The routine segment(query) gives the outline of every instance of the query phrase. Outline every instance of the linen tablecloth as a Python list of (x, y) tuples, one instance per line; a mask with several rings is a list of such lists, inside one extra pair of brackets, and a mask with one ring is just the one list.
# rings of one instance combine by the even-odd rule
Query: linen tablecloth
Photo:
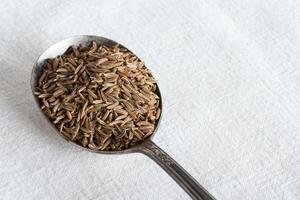
[(110, 156), (90, 153), (73, 146), (66, 142), (45, 122), (34, 103), (29, 83), (32, 66), (37, 57), (52, 44), (74, 35), (87, 34), (104, 36), (120, 42), (138, 55), (154, 73), (163, 95), (163, 119), (154, 140), (158, 144), (170, 154), (206, 188), (218, 199), (293, 200), (300, 199), (300, 36), (300, 8), (299, 1), (221, 0), (173, 1), (169, 0), (125, 1), (70, 1), (0, 0), (0, 113), (0, 145), (0, 199), (52, 199), (72, 200), (77, 199), (95, 199), (134, 200), (143, 199), (178, 200), (189, 199), (188, 195), (162, 170), (151, 160), (140, 154), (134, 154)]

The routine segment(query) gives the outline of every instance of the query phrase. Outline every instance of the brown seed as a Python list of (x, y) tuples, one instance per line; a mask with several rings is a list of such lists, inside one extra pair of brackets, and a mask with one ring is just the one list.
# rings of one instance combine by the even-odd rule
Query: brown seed
[(44, 105), (49, 108), (50, 106), (48, 102), (49, 101), (47, 101), (44, 99), (42, 100)]
[(54, 97), (57, 97), (63, 94), (64, 92), (64, 90), (62, 89), (58, 89), (60, 90), (56, 90), (53, 94)]
[(102, 116), (102, 120), (106, 120), (108, 117), (110, 113), (110, 110), (106, 110), (106, 111), (103, 117)]
[(96, 51), (97, 49), (97, 43), (94, 41), (92, 41), (92, 45), (90, 49), (89, 48), (89, 53), (92, 53)]
[(61, 120), (65, 118), (65, 116), (63, 115), (61, 115), (57, 117), (53, 123), (56, 124)]
[(53, 108), (53, 112), (56, 113), (58, 109), (61, 104), (62, 103), (57, 103)]
[(135, 55), (125, 49), (118, 46), (109, 47), (105, 46), (99, 46), (94, 41), (86, 46), (82, 45), (70, 47), (66, 53), (53, 59), (49, 59), (45, 64), (41, 75), (38, 80), (38, 85), (34, 93), (39, 99), (41, 103), (41, 108), (64, 136), (81, 144), (82, 146), (96, 150), (121, 150), (138, 144), (145, 138), (153, 134), (155, 122), (160, 116), (159, 101), (159, 97), (155, 92), (156, 88), (155, 81), (151, 73)]
[(40, 76), (42, 77), (40, 77), (38, 82), (39, 86), (41, 86), (47, 74), (47, 71), (46, 71)]
[(88, 89), (87, 92), (95, 99), (99, 98), (97, 96), (92, 90)]
[(93, 104), (99, 104), (104, 102), (101, 100), (93, 100)]
[(74, 68), (73, 71), (75, 71), (74, 65), (75, 67), (77, 64), (74, 60), (73, 58), (67, 58), (67, 61), (70, 62), (72, 66), (70, 67)]
[(121, 120), (116, 120), (112, 122), (109, 124), (111, 126), (119, 124), (122, 124), (124, 122)]
[(103, 145), (102, 144), (101, 150), (103, 150), (111, 143), (111, 139), (107, 139)]
[(138, 132), (136, 130), (132, 129), (132, 133), (140, 140), (142, 140), (142, 136), (144, 135), (142, 135)]
[(121, 109), (117, 109), (115, 108), (114, 112), (115, 110), (115, 112), (120, 114), (125, 115), (127, 116), (128, 114), (129, 113), (125, 110)]
[(120, 102), (116, 102), (111, 105), (106, 108), (110, 110), (115, 108), (119, 103)]
[[(126, 115), (120, 115), (122, 116), (118, 116), (115, 120), (116, 121), (124, 119), (128, 116)], [(123, 121), (122, 122), (123, 124)]]
[(69, 119), (72, 120), (72, 116), (71, 112), (67, 111), (66, 110), (66, 114)]
[(122, 121), (124, 122), (120, 125), (122, 126), (131, 121), (132, 119), (132, 118), (128, 116), (129, 117), (124, 118), (126, 119)]
[(136, 123), (138, 126), (152, 126), (152, 123), (145, 121), (140, 121)]
[(130, 131), (128, 137), (129, 140), (132, 140), (134, 135), (132, 131)]
[(38, 98), (46, 98), (51, 96), (51, 94), (47, 93), (39, 95), (38, 94)]
[(64, 123), (61, 123), (59, 127), (61, 127), (59, 129), (60, 133), (63, 131)]
[(108, 59), (106, 58), (102, 58), (100, 59), (94, 64), (99, 65), (108, 61)]
[(56, 71), (59, 61), (56, 57), (55, 59), (54, 57), (52, 65), (54, 71)]
[(79, 74), (78, 73), (81, 69), (83, 67), (83, 63), (79, 64), (81, 65), (78, 65), (74, 72), (75, 74)]

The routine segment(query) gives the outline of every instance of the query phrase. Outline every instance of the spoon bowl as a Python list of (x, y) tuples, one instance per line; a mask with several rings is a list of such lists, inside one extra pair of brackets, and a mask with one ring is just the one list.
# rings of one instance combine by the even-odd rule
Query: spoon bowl
[[(38, 82), (39, 77), (41, 76), (43, 67), (45, 62), (48, 58), (52, 58), (64, 54), (70, 46), (78, 46), (82, 44), (88, 45), (90, 42), (95, 41), (100, 45), (104, 45), (110, 47), (116, 45), (118, 45), (132, 53), (131, 51), (122, 45), (112, 40), (103, 37), (97, 36), (83, 35), (85, 36), (75, 36), (61, 41), (53, 45), (47, 49), (44, 53), (40, 55), (36, 62), (35, 62), (32, 70), (31, 79), (30, 84), (31, 82), (31, 88), (32, 92), (34, 92)], [(84, 147), (80, 144), (72, 140), (61, 133), (57, 129), (51, 121), (47, 116), (43, 114), (46, 119), (57, 132), (66, 140), (72, 144), (91, 152), (105, 154), (122, 154), (126, 153), (137, 152), (142, 145), (142, 143), (132, 147), (122, 150), (109, 151), (105, 150), (93, 150), (87, 147)], [(156, 119), (154, 131), (148, 138), (143, 141), (144, 142), (151, 139), (155, 134), (161, 119), (161, 114), (157, 120)], [(156, 89), (155, 93), (160, 97), (159, 102), (159, 107), (162, 112), (162, 100), (160, 91), (158, 86), (156, 83)], [(40, 109), (41, 103), (35, 94), (33, 95), (36, 102)]]
[[(145, 154), (153, 160), (167, 172), (186, 192), (190, 195), (192, 199), (201, 200), (211, 200), (216, 199), (211, 195), (206, 190), (174, 160), (166, 153), (155, 144), (152, 140), (161, 120), (161, 113), (155, 124), (154, 132), (150, 136), (137, 145), (123, 150), (117, 151), (97, 150), (93, 150), (89, 148), (85, 147), (78, 143), (70, 139), (59, 132), (55, 126), (47, 116), (43, 114), (44, 117), (49, 123), (57, 133), (58, 133), (66, 140), (72, 144), (77, 146), (85, 150), (90, 151), (95, 153), (106, 154), (117, 154), (132, 153), (137, 152)], [(48, 58), (52, 58), (61, 55), (63, 55), (70, 46), (77, 46), (81, 44), (88, 44), (94, 40), (98, 45), (104, 45), (110, 47), (117, 44), (121, 47), (126, 49), (132, 53), (131, 51), (124, 46), (112, 40), (102, 37), (98, 36), (84, 35), (79, 36), (75, 36), (61, 41), (55, 44), (50, 47), (42, 54), (38, 58), (33, 67), (30, 81), (32, 93), (34, 92), (38, 82), (38, 80), (42, 73), (43, 66), (45, 62)], [(162, 112), (162, 99), (160, 91), (158, 85), (157, 85), (155, 93), (160, 97), (159, 101), (159, 107)], [(38, 98), (34, 95), (33, 95), (36, 103), (40, 109), (41, 108), (41, 104)]]

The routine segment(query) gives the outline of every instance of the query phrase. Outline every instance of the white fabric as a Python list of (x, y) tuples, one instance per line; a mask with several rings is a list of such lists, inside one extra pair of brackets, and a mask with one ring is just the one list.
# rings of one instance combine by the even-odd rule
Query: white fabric
[(112, 156), (89, 153), (67, 143), (48, 127), (33, 101), (29, 82), (32, 65), (36, 58), (52, 44), (73, 35), (86, 34), (105, 36), (122, 43), (138, 55), (154, 73), (159, 83), (163, 96), (164, 109), (162, 122), (154, 140), (173, 157), (218, 199), (293, 200), (300, 199), (300, 31), (300, 1), (221, 0), (173, 1), (169, 0), (125, 1), (60, 1), (0, 0), (0, 108), (1, 112), (0, 121), (0, 199), (52, 199), (72, 200), (77, 199), (94, 199), (137, 200), (141, 199), (178, 200), (189, 199), (188, 195), (162, 170), (148, 158), (140, 154), (135, 154)]

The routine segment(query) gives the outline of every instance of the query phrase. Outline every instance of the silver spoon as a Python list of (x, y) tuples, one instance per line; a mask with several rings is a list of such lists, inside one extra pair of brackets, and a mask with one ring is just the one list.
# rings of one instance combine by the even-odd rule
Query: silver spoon
[[(173, 159), (165, 152), (156, 145), (152, 140), (155, 132), (148, 138), (138, 145), (121, 151), (107, 151), (93, 150), (84, 147), (80, 145), (61, 134), (60, 135), (69, 142), (83, 149), (97, 153), (106, 154), (115, 154), (136, 153), (136, 152), (145, 154), (153, 160), (167, 172), (185, 191), (189, 194), (192, 199), (199, 200), (214, 200), (215, 198), (204, 188), (186, 171)], [(37, 84), (39, 78), (42, 72), (42, 67), (46, 59), (58, 56), (63, 54), (69, 47), (73, 45), (77, 46), (80, 44), (86, 44), (92, 41), (96, 41), (98, 45), (99, 44), (110, 46), (118, 44), (122, 47), (128, 49), (120, 44), (112, 40), (103, 37), (95, 36), (82, 35), (72, 37), (59, 42), (53, 45), (49, 48), (38, 58), (33, 67), (31, 78), (31, 89), (33, 93)], [(160, 109), (162, 110), (162, 101), (160, 92), (157, 86), (156, 94), (160, 97)], [(54, 125), (49, 118), (43, 115), (57, 132), (59, 133)], [(33, 95), (36, 102), (40, 109), (40, 103), (37, 97)], [(155, 130), (156, 131), (160, 121), (161, 116), (157, 121), (155, 126)]]

